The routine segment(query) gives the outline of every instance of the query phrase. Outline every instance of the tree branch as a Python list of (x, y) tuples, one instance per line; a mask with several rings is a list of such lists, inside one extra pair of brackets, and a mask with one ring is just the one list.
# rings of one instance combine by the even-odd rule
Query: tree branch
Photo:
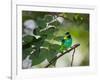
[[(49, 63), (49, 64), (44, 67), (47, 68), (52, 64), (58, 59), (67, 53), (68, 53), (79, 46), (80, 46), (80, 44), (76, 44), (74, 45), (68, 50), (62, 53), (58, 56), (54, 57)], [(71, 64), (71, 66), (73, 62), (72, 60)]]
[(75, 47), (72, 55), (71, 66), (73, 66), (74, 57), (75, 49)]

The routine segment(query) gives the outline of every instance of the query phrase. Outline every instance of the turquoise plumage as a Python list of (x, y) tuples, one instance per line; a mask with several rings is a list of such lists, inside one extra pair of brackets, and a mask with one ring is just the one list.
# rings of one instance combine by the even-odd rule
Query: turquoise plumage
[(62, 40), (61, 46), (59, 50), (61, 53), (65, 50), (66, 50), (71, 47), (72, 43), (72, 38), (69, 32), (66, 32), (66, 33), (63, 39)]

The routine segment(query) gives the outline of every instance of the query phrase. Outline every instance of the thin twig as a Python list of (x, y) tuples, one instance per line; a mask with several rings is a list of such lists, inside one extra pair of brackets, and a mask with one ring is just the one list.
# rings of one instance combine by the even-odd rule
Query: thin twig
[(57, 58), (58, 59), (67, 53), (68, 53), (79, 46), (80, 46), (80, 44), (76, 44), (74, 45), (68, 50), (62, 53), (58, 56), (54, 57), (49, 63), (49, 64), (44, 67), (47, 68), (55, 62), (56, 62)]
[(75, 47), (72, 55), (71, 66), (73, 66), (74, 57), (75, 49)]

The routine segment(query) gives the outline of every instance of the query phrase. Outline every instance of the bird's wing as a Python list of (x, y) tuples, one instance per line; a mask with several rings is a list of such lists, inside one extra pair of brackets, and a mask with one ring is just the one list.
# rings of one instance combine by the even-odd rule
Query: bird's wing
[(64, 44), (65, 40), (66, 39), (62, 39), (62, 44)]

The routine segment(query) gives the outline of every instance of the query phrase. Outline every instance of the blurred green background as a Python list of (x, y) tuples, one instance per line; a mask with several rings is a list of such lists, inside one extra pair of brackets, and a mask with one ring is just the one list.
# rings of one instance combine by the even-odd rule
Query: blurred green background
[[(67, 31), (72, 35), (73, 43), (72, 43), (73, 45), (79, 43), (80, 45), (76, 50), (74, 58), (73, 66), (89, 66), (89, 33), (89, 14), (81, 13), (64, 13), (48, 12), (44, 12), (26, 11), (22, 11), (22, 23), (23, 23), (27, 20), (31, 19), (35, 21), (37, 23), (38, 27), (34, 32), (34, 34), (42, 36), (41, 37), (40, 39), (36, 39), (32, 36), (26, 36), (21, 39), (24, 40), (24, 43), (22, 43), (23, 48), (22, 53), (22, 62), (29, 54), (30, 56), (30, 60), (32, 60), (32, 64), (31, 67), (34, 68), (42, 68), (54, 57), (58, 54), (57, 51), (60, 47), (61, 41), (64, 35)], [(58, 59), (54, 66), (54, 65), (49, 66), (51, 67), (69, 67), (71, 62), (71, 56), (73, 51), (70, 52), (70, 53), (63, 56), (62, 58)], [(52, 20), (54, 15), (60, 16), (64, 18), (64, 20), (62, 24), (56, 21), (49, 25), (55, 26), (57, 28), (53, 28), (53, 27), (45, 31), (41, 32), (38, 32), (42, 29), (46, 27), (46, 23)], [(36, 51), (32, 54), (30, 54), (33, 50), (32, 45), (33, 45), (37, 46), (34, 48), (35, 50)], [(22, 25), (22, 30), (24, 30), (24, 25)], [(46, 48), (41, 48), (41, 47), (45, 47)]]

